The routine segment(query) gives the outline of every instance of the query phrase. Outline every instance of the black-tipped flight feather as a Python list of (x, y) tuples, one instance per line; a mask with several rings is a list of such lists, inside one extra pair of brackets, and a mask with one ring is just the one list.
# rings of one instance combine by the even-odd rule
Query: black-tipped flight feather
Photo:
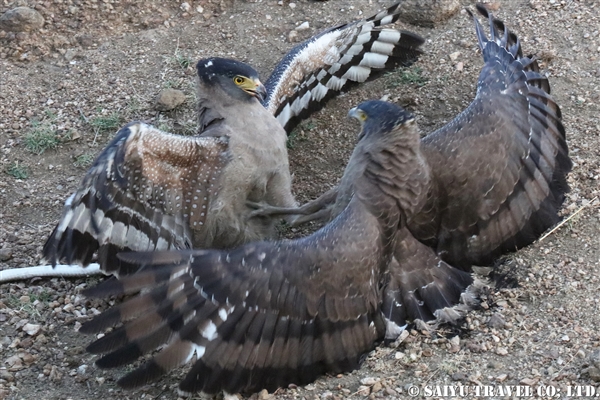
[(131, 123), (121, 129), (96, 160), (84, 178), (79, 188), (66, 202), (61, 220), (44, 246), (43, 253), (52, 264), (60, 259), (68, 263), (89, 264), (96, 251), (106, 273), (132, 273), (125, 264), (121, 264), (115, 255), (120, 251), (189, 248), (193, 246), (193, 232), (206, 224), (206, 207), (219, 188), (220, 176), (229, 159), (229, 136), (187, 137), (166, 133), (143, 123)]
[(378, 77), (382, 72), (391, 70), (401, 65), (407, 66), (416, 60), (421, 53), (420, 46), (424, 43), (424, 39), (414, 33), (385, 27), (398, 20), (402, 2), (400, 2), (368, 18), (330, 28), (295, 47), (281, 60), (265, 83), (268, 94), (264, 106), (273, 113), (288, 133), (302, 120), (323, 107), (327, 101), (340, 93), (368, 80)]

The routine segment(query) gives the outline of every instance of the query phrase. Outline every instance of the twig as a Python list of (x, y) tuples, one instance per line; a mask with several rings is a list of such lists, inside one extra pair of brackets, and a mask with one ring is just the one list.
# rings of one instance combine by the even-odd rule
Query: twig
[(89, 124), (89, 120), (85, 115), (80, 107), (77, 108), (81, 116), (85, 122)]
[(97, 138), (99, 134), (99, 128), (95, 128), (95, 133), (94, 138), (92, 144), (92, 146), (95, 146), (96, 144)]
[(596, 197), (589, 201), (583, 205), (581, 207), (568, 217), (562, 221), (538, 240), (538, 242), (540, 242), (553, 233), (561, 227), (566, 223), (577, 215), (585, 208), (592, 204), (592, 203), (598, 199), (598, 195)]
[(421, 386), (423, 386), (427, 385), (427, 384), (436, 374), (439, 370), (439, 368), (438, 368), (432, 372), (432, 373)]
[(576, 355), (579, 350), (579, 347), (574, 349), (574, 353), (571, 356), (568, 362), (566, 362), (562, 368), (557, 372), (556, 377), (551, 379), (551, 381), (560, 376), (562, 372), (566, 367), (570, 365)]

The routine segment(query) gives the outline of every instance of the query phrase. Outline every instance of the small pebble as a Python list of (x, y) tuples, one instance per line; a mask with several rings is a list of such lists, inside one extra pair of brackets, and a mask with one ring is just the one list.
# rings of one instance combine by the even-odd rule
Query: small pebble
[(378, 378), (370, 377), (366, 377), (360, 380), (360, 381), (362, 385), (371, 386), (380, 381), (380, 379)]
[(39, 333), (41, 329), (41, 325), (37, 324), (35, 324), (27, 323), (27, 324), (23, 326), (22, 330), (28, 334), (28, 335), (33, 336), (37, 335)]
[(1, 249), (0, 250), (0, 261), (4, 261), (3, 262), (10, 260), (13, 256), (13, 253), (11, 248), (3, 248)]
[(309, 23), (310, 22), (306, 21), (296, 27), (295, 30), (297, 31), (301, 31), (309, 29)]
[(155, 109), (159, 111), (167, 111), (175, 109), (178, 106), (184, 103), (186, 99), (185, 93), (180, 90), (175, 89), (171, 88), (168, 88), (161, 91), (156, 98)]

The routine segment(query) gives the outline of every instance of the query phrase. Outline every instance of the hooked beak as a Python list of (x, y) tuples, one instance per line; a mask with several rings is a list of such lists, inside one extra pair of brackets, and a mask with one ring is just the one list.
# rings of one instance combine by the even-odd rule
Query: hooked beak
[(249, 94), (255, 97), (262, 103), (265, 101), (267, 94), (266, 88), (265, 87), (260, 80), (256, 79), (252, 81), (253, 85), (252, 87), (245, 88), (244, 91), (245, 91)]
[(361, 140), (365, 133), (364, 130), (364, 120), (362, 119), (357, 107), (353, 107), (355, 108), (350, 109), (348, 113), (348, 118), (353, 118), (360, 122), (360, 131), (358, 135), (357, 140)]

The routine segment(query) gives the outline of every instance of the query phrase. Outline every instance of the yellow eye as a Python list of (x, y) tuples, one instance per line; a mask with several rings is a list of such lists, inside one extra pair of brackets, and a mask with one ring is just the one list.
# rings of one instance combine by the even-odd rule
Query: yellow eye
[(367, 120), (368, 118), (367, 114), (362, 111), (361, 111), (359, 115), (360, 120), (363, 121), (363, 122)]
[(244, 83), (245, 82), (245, 78), (241, 76), (235, 76), (233, 79), (235, 84), (238, 85), (240, 85)]

